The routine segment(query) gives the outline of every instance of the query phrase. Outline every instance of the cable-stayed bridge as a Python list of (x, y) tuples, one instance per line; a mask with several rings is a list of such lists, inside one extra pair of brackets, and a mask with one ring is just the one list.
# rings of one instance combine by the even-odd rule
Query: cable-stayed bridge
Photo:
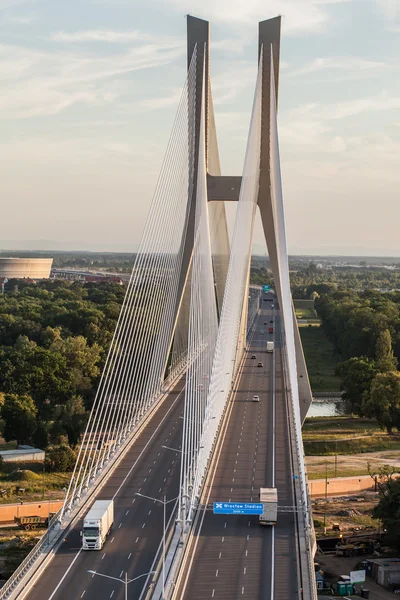
[[(277, 118), (281, 17), (259, 23), (258, 69), (242, 177), (221, 175), (210, 82), (209, 23), (188, 15), (188, 71), (147, 223), (98, 389), (63, 506), (52, 522), (48, 532), (0, 593), (0, 597), (35, 600), (125, 598), (243, 598), (316, 599), (313, 563), (315, 544), (304, 462), (301, 425), (312, 398), (291, 299), (279, 153)], [(260, 487), (278, 488), (278, 519), (276, 527), (260, 528), (257, 517), (217, 516), (209, 508), (213, 501), (257, 502)], [(81, 551), (81, 519), (95, 499), (115, 499), (115, 524), (102, 551)], [(276, 291), (269, 299), (249, 283), (252, 240), (257, 209), (261, 215)], [(225, 212), (225, 202), (237, 201), (236, 219), (230, 244)], [(275, 343), (274, 353), (266, 353), (267, 339)]]

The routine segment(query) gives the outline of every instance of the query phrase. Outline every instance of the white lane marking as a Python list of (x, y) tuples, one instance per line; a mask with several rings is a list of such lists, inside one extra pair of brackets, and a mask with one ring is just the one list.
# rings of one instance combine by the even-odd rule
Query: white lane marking
[(147, 477), (145, 477), (143, 483), (145, 483), (147, 479)]
[(247, 541), (248, 541), (250, 536), (249, 535), (248, 533), (247, 535)]
[(244, 574), (246, 574), (246, 567), (244, 567)]
[(248, 550), (246, 550), (245, 555), (247, 558), (248, 554)]
[(220, 552), (219, 555), (219, 560), (221, 558), (222, 552)]
[(151, 508), (148, 513), (149, 516), (151, 513)]
[(133, 505), (136, 499), (135, 497), (132, 501), (132, 503)]
[(129, 512), (129, 508), (126, 512), (126, 514), (127, 516)]
[(212, 596), (210, 597), (214, 597), (215, 591), (215, 589), (213, 589), (212, 592)]
[(244, 593), (244, 589), (246, 588), (242, 587), (242, 596)]
[[(181, 395), (185, 389), (185, 385), (181, 391), (180, 391), (168, 410), (156, 428), (139, 455), (117, 490), (114, 495), (112, 499), (114, 500), (119, 493), (122, 488), (136, 466), (138, 462), (151, 443), (156, 434), (163, 424), (168, 417), (169, 414), (175, 405)], [(153, 417), (152, 417), (149, 422), (150, 423)], [(157, 455), (160, 456), (160, 453)]]
[(121, 528), (122, 524), (122, 522), (120, 523), (118, 528)]
[(103, 560), (106, 554), (107, 553), (103, 553), (102, 560)]
[(111, 599), (114, 594), (114, 591), (116, 590), (113, 590), (110, 595), (110, 597)]
[(160, 493), (162, 490), (162, 488), (160, 488), (159, 491)]
[(119, 577), (121, 578), (124, 572), (123, 570), (122, 570)]
[(216, 575), (214, 576), (218, 577), (218, 568), (216, 571)]
[(110, 542), (110, 543), (114, 543), (113, 542), (115, 538), (113, 537)]
[(52, 600), (59, 588), (60, 587), (67, 576), (69, 572), (73, 566), (75, 562), (80, 555), (82, 551), (82, 548), (81, 548), (71, 563), (66, 571), (63, 576), (58, 583), (51, 596), (49, 596), (48, 600)]
[(92, 578), (94, 578), (96, 572), (95, 572), (92, 574)]
[(142, 528), (143, 529), (145, 527), (146, 523), (143, 523)]
[(85, 589), (81, 595), (81, 597), (82, 599), (86, 591)]
[(150, 473), (151, 473), (152, 469), (150, 467), (149, 472)]
[(140, 487), (138, 491), (138, 493), (140, 493), (142, 488)]
[(128, 556), (128, 560), (131, 558), (132, 554), (131, 552)]
[(137, 543), (139, 539), (139, 537), (137, 537), (135, 541), (135, 543)]

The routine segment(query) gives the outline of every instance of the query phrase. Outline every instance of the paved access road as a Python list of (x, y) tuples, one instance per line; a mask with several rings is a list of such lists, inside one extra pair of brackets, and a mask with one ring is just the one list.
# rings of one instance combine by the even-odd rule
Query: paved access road
[[(230, 406), (231, 412), (222, 449), (208, 489), (203, 500), (208, 506), (215, 501), (259, 501), (259, 488), (276, 486), (278, 490), (278, 504), (286, 506), (293, 506), (291, 465), (290, 464), (286, 402), (283, 386), (281, 351), (279, 338), (267, 332), (270, 325), (279, 330), (279, 313), (269, 302), (265, 302), (256, 320), (236, 391)], [(211, 598), (230, 600), (254, 600), (261, 599), (294, 600), (297, 596), (297, 562), (295, 521), (293, 513), (279, 514), (276, 527), (259, 527), (258, 516), (214, 515), (210, 509), (202, 513), (184, 572), (175, 597), (180, 600), (197, 600)], [(275, 340), (275, 353), (266, 353), (266, 341)], [(252, 401), (253, 395), (260, 395), (260, 403)], [(258, 362), (262, 362), (264, 367), (257, 367)]]
[[(125, 599), (124, 584), (88, 574), (88, 570), (98, 571), (112, 577), (123, 578), (128, 572), (128, 580), (152, 571), (153, 562), (162, 539), (163, 527), (163, 505), (134, 495), (136, 491), (162, 500), (164, 493), (170, 500), (178, 495), (181, 453), (162, 448), (163, 444), (177, 449), (181, 446), (184, 393), (182, 379), (168, 396), (98, 495), (96, 499), (109, 499), (114, 497), (115, 517), (114, 525), (106, 542), (101, 551), (81, 551), (80, 531), (82, 526), (81, 519), (69, 534), (48, 567), (27, 597), (28, 600), (74, 600), (82, 598), (86, 600), (121, 600)], [(128, 600), (141, 599), (147, 577), (143, 577), (128, 586)], [(171, 502), (167, 507), (167, 519), (175, 503)]]

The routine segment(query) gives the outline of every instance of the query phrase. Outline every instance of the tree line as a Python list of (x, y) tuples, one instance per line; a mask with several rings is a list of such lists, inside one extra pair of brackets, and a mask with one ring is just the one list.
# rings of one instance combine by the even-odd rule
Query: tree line
[(376, 291), (357, 292), (349, 289), (343, 289), (330, 293), (325, 293), (315, 299), (315, 307), (327, 336), (333, 345), (335, 353), (340, 361), (337, 366), (337, 374), (341, 377), (344, 396), (352, 412), (364, 416), (376, 418), (380, 426), (391, 433), (393, 428), (400, 429), (400, 374), (397, 370), (400, 356), (400, 292), (386, 294)]
[(44, 448), (66, 444), (75, 447), (79, 440), (88, 416), (117, 320), (125, 291), (123, 287), (112, 283), (73, 283), (65, 281), (47, 280), (34, 285), (10, 282), (8, 291), (0, 297), (0, 405), (1, 427), (5, 440), (34, 445)]

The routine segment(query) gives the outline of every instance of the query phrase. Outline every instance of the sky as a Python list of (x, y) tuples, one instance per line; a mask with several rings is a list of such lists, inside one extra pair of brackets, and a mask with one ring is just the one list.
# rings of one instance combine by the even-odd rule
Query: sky
[[(186, 13), (211, 21), (211, 80), (223, 174), (241, 174), (256, 76), (258, 21), (282, 14), (281, 67), (278, 116), (288, 247), (291, 254), (344, 254), (400, 256), (400, 0), (142, 0), (0, 0), (0, 196), (1, 218), (0, 248), (133, 251), (139, 243), (186, 74)], [(263, 234), (258, 222), (255, 237), (255, 249), (263, 248)]]

